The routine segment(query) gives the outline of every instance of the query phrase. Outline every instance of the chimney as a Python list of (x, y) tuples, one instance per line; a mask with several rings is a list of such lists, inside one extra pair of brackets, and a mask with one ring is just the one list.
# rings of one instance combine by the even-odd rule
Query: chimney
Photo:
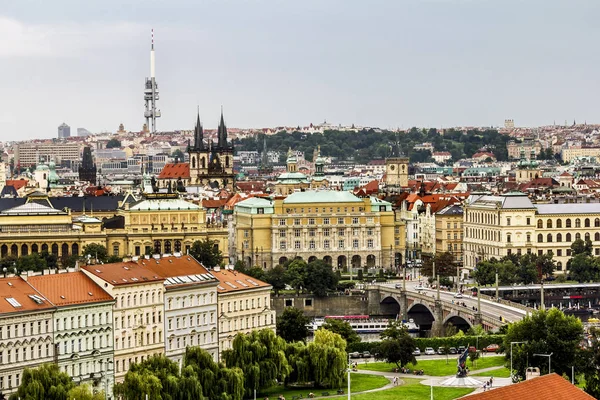
[(220, 266), (216, 266), (212, 269), (216, 272), (219, 272), (220, 270)]

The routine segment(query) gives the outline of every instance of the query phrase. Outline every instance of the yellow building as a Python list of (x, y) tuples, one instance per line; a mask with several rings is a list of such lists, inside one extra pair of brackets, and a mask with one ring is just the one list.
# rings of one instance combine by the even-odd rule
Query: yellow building
[(236, 204), (233, 217), (232, 236), (236, 245), (234, 259), (242, 260), (247, 264), (269, 268), (295, 258), (301, 258), (309, 262), (320, 259), (336, 268), (346, 268), (351, 264), (353, 268), (392, 268), (396, 254), (404, 254), (404, 226), (400, 219), (396, 220), (391, 204), (373, 197), (369, 198), (359, 198), (348, 192), (334, 191), (307, 191), (294, 193), (282, 199), (251, 198)]
[(81, 255), (84, 246), (91, 243), (103, 244), (108, 250), (109, 255), (123, 256), (137, 256), (147, 254), (162, 254), (188, 251), (194, 241), (208, 238), (214, 241), (225, 257), (228, 257), (228, 233), (224, 223), (208, 223), (205, 210), (201, 206), (178, 198), (176, 194), (149, 194), (139, 200), (127, 199), (113, 212), (113, 216), (103, 220), (85, 215), (73, 216), (69, 209), (63, 210), (54, 208), (48, 200), (40, 195), (27, 197), (27, 203), (0, 212), (0, 258), (10, 255), (19, 256), (46, 251), (61, 257), (71, 255)]
[(435, 226), (436, 256), (446, 252), (451, 253), (458, 264), (462, 266), (463, 260), (463, 209), (461, 205), (454, 204), (447, 206), (435, 214)]

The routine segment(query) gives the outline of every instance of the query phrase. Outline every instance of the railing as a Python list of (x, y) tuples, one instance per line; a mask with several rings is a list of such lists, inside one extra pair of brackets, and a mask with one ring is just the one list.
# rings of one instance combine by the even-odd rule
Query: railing
[(518, 303), (503, 299), (497, 299), (494, 297), (487, 295), (479, 293), (481, 297), (481, 299), (487, 300), (495, 303), (505, 305), (523, 310), (524, 311), (531, 313), (535, 310), (519, 303)]

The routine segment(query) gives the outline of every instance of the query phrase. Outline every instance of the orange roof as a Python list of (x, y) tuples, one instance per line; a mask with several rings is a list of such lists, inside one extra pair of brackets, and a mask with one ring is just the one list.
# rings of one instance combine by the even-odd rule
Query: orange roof
[(469, 400), (513, 400), (517, 399), (540, 400), (545, 400), (549, 399), (556, 400), (593, 400), (594, 398), (586, 393), (555, 373), (534, 378), (515, 384), (498, 388), (472, 395), (462, 397), (462, 399)]
[(28, 181), (27, 179), (18, 179), (16, 180), (6, 180), (6, 186), (13, 186), (17, 191), (23, 187), (27, 185)]
[(152, 258), (148, 259), (142, 258), (137, 261), (137, 264), (154, 272), (156, 275), (161, 276), (166, 279), (176, 277), (200, 275), (204, 274), (204, 280), (192, 281), (185, 283), (179, 284), (168, 282), (165, 283), (168, 287), (190, 285), (188, 284), (216, 283), (217, 281), (211, 276), (209, 271), (199, 262), (191, 256), (185, 255), (183, 256), (175, 256), (163, 257), (159, 259)]
[[(9, 277), (7, 278), (0, 278), (0, 314), (18, 312), (43, 310), (53, 308), (53, 305), (30, 285), (20, 277)], [(29, 296), (35, 296), (33, 298)]]
[(176, 178), (189, 179), (190, 177), (190, 170), (189, 163), (167, 163), (163, 168), (161, 172), (158, 177), (158, 179), (178, 179)]
[(63, 306), (76, 304), (93, 303), (113, 300), (113, 298), (84, 273), (79, 271), (79, 272), (64, 273), (47, 275), (41, 275), (28, 277), (28, 282), (45, 297), (56, 306)]
[(210, 199), (203, 199), (202, 202), (202, 207), (205, 208), (219, 208), (223, 206), (227, 203), (227, 201), (223, 199), (214, 200)]
[(214, 269), (210, 272), (218, 279), (220, 283), (217, 287), (217, 293), (227, 293), (243, 290), (258, 289), (256, 288), (265, 289), (270, 289), (271, 285), (257, 279), (234, 270), (228, 270), (221, 268), (218, 271)]
[(158, 275), (153, 271), (142, 265), (138, 265), (136, 262), (131, 261), (108, 264), (100, 264), (85, 266), (81, 268), (105, 281), (115, 286), (141, 284), (152, 282), (164, 281), (164, 278)]

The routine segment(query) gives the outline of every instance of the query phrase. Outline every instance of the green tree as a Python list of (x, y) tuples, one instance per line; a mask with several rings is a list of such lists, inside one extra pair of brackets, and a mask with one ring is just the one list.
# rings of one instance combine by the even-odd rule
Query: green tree
[(17, 267), (18, 271), (33, 271), (37, 272), (41, 271), (47, 267), (47, 263), (45, 259), (44, 259), (37, 253), (33, 253), (28, 255), (19, 257), (17, 261)]
[(201, 241), (195, 241), (192, 245), (190, 252), (192, 256), (206, 267), (211, 268), (218, 266), (222, 263), (223, 259), (222, 253), (221, 253), (216, 242), (209, 239), (210, 238), (206, 238)]
[(321, 297), (326, 295), (328, 290), (335, 290), (339, 279), (337, 275), (333, 272), (332, 266), (321, 260), (317, 260), (307, 264), (304, 282), (306, 289), (311, 292), (316, 296), (320, 296)]
[(305, 282), (307, 270), (307, 264), (301, 259), (295, 259), (285, 265), (286, 272), (285, 273), (285, 282), (295, 289), (298, 295), (302, 288), (305, 288)]
[(118, 139), (114, 138), (112, 139), (111, 139), (107, 142), (106, 147), (108, 149), (115, 148), (119, 148), (121, 147), (121, 143)]
[(75, 386), (68, 392), (67, 397), (68, 400), (105, 400), (105, 391), (100, 391), (93, 393), (89, 385), (83, 385)]
[(567, 267), (572, 280), (576, 280), (579, 282), (586, 282), (594, 280), (597, 276), (597, 272), (598, 260), (596, 260), (585, 252), (581, 252), (572, 257), (567, 263)]
[(242, 400), (244, 392), (244, 378), (243, 371), (238, 368), (227, 368), (222, 364), (218, 364), (214, 362), (212, 356), (206, 351), (198, 347), (187, 347), (183, 363), (183, 370), (182, 375), (186, 376), (192, 374), (196, 376), (202, 389), (202, 393), (207, 399), (228, 400)]
[(471, 366), (473, 367), (478, 359), (480, 358), (480, 352), (478, 351), (470, 351), (468, 354), (469, 359), (471, 362)]
[(472, 275), (476, 282), (480, 285), (487, 285), (495, 283), (495, 274), (497, 262), (493, 261), (480, 261), (473, 270)]
[(590, 240), (589, 239), (585, 241), (584, 241), (580, 239), (576, 239), (571, 245), (572, 252), (572, 256), (575, 256), (579, 254), (585, 254), (589, 256), (593, 255), (592, 254), (592, 244)]
[[(510, 342), (527, 341), (523, 345), (513, 348), (513, 367), (517, 375), (524, 376), (528, 361), (530, 366), (535, 360), (535, 365), (540, 366), (541, 370), (548, 370), (548, 360), (544, 357), (534, 357), (533, 354), (552, 354), (552, 371), (560, 374), (569, 373), (576, 360), (579, 353), (579, 345), (583, 337), (583, 326), (580, 320), (572, 316), (567, 316), (560, 310), (553, 308), (548, 311), (544, 310), (538, 311), (518, 322), (509, 325), (507, 333), (504, 339), (504, 349), (510, 349)], [(506, 361), (510, 362), (510, 352), (506, 352)]]
[(591, 347), (583, 352), (582, 363), (584, 367), (585, 387), (585, 391), (596, 399), (600, 398), (600, 330), (592, 326), (589, 331), (590, 335)]
[(346, 321), (338, 319), (326, 319), (320, 329), (325, 329), (340, 335), (344, 339), (348, 345), (352, 345), (361, 341), (360, 337), (352, 328), (350, 324)]
[(84, 246), (82, 250), (82, 254), (87, 258), (88, 254), (90, 260), (96, 260), (99, 262), (106, 262), (108, 258), (108, 251), (106, 247), (100, 244), (95, 243), (91, 243)]
[(79, 261), (79, 256), (72, 254), (70, 255), (64, 255), (61, 259), (61, 264), (63, 268), (73, 268), (76, 266), (78, 259)]
[(266, 272), (265, 277), (265, 281), (271, 285), (277, 296), (281, 290), (285, 289), (286, 283), (285, 276), (286, 272), (283, 266), (277, 265), (271, 269)]
[(383, 360), (389, 363), (394, 363), (400, 368), (410, 363), (416, 364), (417, 362), (413, 352), (417, 346), (415, 340), (409, 334), (406, 328), (401, 321), (392, 321), (389, 325), (380, 335), (382, 340), (377, 349), (378, 359)]
[(61, 372), (56, 364), (44, 364), (36, 368), (32, 369), (27, 368), (23, 371), (21, 383), (16, 393), (10, 396), (11, 400), (15, 399), (40, 400), (67, 400), (67, 394), (75, 385), (69, 375), (65, 372)]
[(267, 329), (255, 330), (247, 334), (239, 334), (234, 338), (231, 349), (223, 350), (222, 357), (228, 367), (236, 367), (242, 369), (245, 382), (244, 387), (246, 396), (251, 396), (254, 390), (261, 391), (274, 385), (279, 381), (283, 382), (290, 373), (291, 369), (285, 356), (286, 343), (284, 339), (275, 335), (274, 331)]
[(314, 340), (308, 344), (307, 349), (310, 356), (310, 362), (312, 369), (313, 378), (317, 386), (325, 388), (341, 388), (345, 381), (346, 369), (348, 368), (346, 348), (346, 341), (339, 335), (333, 332), (326, 330), (318, 330), (315, 334)]
[(304, 315), (302, 311), (293, 307), (287, 307), (277, 319), (276, 330), (278, 335), (288, 342), (305, 341), (309, 333), (307, 325), (310, 323), (310, 319)]
[(179, 162), (183, 162), (185, 158), (185, 156), (183, 152), (179, 149), (177, 149), (172, 152), (171, 156)]

